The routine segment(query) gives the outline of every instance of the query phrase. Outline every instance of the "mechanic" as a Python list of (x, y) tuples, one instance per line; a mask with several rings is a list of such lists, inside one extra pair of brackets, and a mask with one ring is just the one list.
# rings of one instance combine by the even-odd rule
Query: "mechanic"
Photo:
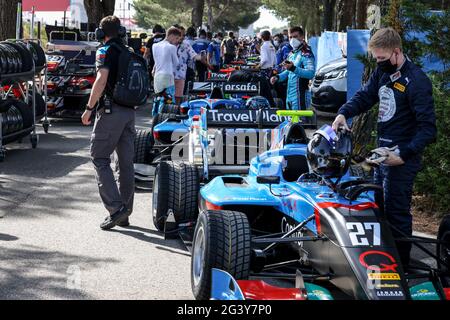
[(221, 56), (221, 49), (220, 47), (223, 40), (223, 35), (220, 31), (219, 33), (215, 34), (213, 41), (209, 44), (207, 51), (207, 56), (208, 68), (213, 72), (219, 72), (220, 70), (222, 57)]
[(222, 42), (222, 50), (224, 58), (224, 64), (229, 64), (236, 59), (237, 51), (239, 45), (237, 41), (234, 36), (234, 33), (230, 31), (227, 38)]
[(176, 104), (180, 106), (186, 87), (186, 77), (188, 65), (193, 61), (200, 61), (206, 65), (206, 57), (202, 57), (202, 55), (198, 54), (193, 50), (192, 46), (187, 43), (184, 38), (185, 34), (185, 28), (179, 25), (174, 25), (181, 33), (181, 37), (178, 44), (177, 51), (179, 63), (176, 67), (175, 72), (175, 94)]
[[(192, 47), (196, 53), (206, 57), (208, 47), (211, 41), (207, 41), (207, 35), (205, 30), (201, 29), (199, 32), (199, 36), (197, 40), (195, 40), (192, 46)], [(196, 61), (195, 64), (195, 68), (197, 72), (197, 75), (198, 81), (203, 82), (205, 81), (206, 74), (207, 70), (207, 66), (203, 63), (200, 61)]]
[(311, 49), (304, 40), (304, 30), (300, 27), (293, 27), (289, 29), (290, 44), (293, 49), (287, 60), (284, 61), (283, 66), (286, 70), (280, 74), (271, 78), (271, 84), (274, 85), (280, 82), (282, 83), (287, 81), (287, 91), (286, 108), (294, 110), (306, 110), (306, 92), (309, 86), (309, 81), (314, 77), (315, 71), (315, 59)]
[[(422, 154), (426, 146), (434, 141), (437, 133), (431, 82), (425, 73), (405, 56), (402, 50), (402, 43), (400, 35), (392, 28), (379, 29), (369, 41), (369, 50), (377, 62), (377, 67), (364, 87), (357, 92), (350, 100), (339, 109), (338, 114), (332, 126), (335, 131), (342, 127), (349, 131), (347, 120), (367, 111), (379, 102), (377, 139), (378, 147), (390, 149), (382, 149), (388, 154), (387, 159), (376, 168), (374, 178), (376, 183), (383, 186), (383, 194), (379, 193), (377, 197), (377, 202), (392, 226), (399, 230), (407, 236), (412, 236), (412, 216), (410, 211), (414, 180), (421, 167)], [(408, 266), (410, 258), (411, 243), (403, 242), (396, 242), (403, 265)], [(400, 233), (393, 229), (393, 237), (403, 237)]]
[(153, 78), (152, 71), (155, 64), (152, 52), (152, 48), (155, 43), (158, 43), (165, 39), (165, 34), (164, 30), (161, 25), (156, 24), (153, 29), (152, 31), (153, 35), (148, 41), (144, 52), (144, 57), (148, 62), (149, 66), (150, 82), (152, 82)]
[[(128, 217), (132, 214), (134, 195), (134, 166), (133, 162), (135, 131), (135, 112), (134, 108), (122, 106), (112, 101), (113, 92), (117, 79), (120, 51), (113, 44), (124, 47), (123, 41), (119, 36), (119, 31), (121, 27), (120, 20), (114, 16), (107, 16), (100, 21), (100, 29), (105, 33), (104, 45), (97, 50), (96, 57), (97, 74), (86, 109), (82, 116), (83, 125), (89, 125), (91, 116), (99, 100), (91, 141), (90, 151), (95, 170), (101, 198), (105, 207), (109, 211), (109, 215), (102, 223), (100, 227), (105, 230), (112, 228), (117, 225), (122, 226), (129, 225)], [(116, 182), (110, 165), (111, 161), (111, 155), (115, 150), (117, 154), (119, 173), (119, 188)]]
[(168, 29), (166, 37), (163, 41), (153, 45), (152, 51), (155, 62), (155, 65), (153, 69), (154, 77), (154, 90), (155, 94), (165, 94), (175, 97), (175, 71), (179, 61), (177, 53), (177, 46), (182, 36), (181, 31), (174, 27)]
[(276, 60), (276, 53), (275, 48), (271, 41), (271, 35), (270, 31), (266, 30), (261, 33), (261, 37), (264, 42), (263, 43), (261, 47), (261, 57), (260, 68), (263, 73), (269, 77), (271, 76), (274, 66), (275, 68)]

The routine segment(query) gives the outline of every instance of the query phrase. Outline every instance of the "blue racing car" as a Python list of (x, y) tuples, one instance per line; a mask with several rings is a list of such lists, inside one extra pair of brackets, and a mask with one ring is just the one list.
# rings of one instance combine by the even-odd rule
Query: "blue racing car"
[[(423, 239), (418, 237), (394, 239), (391, 232), (392, 227), (374, 202), (374, 193), (380, 191), (380, 187), (349, 174), (352, 146), (350, 134), (343, 132), (336, 133), (328, 126), (324, 126), (309, 139), (297, 117), (312, 115), (303, 111), (280, 111), (277, 115), (292, 117), (291, 121), (285, 121), (270, 134), (271, 149), (255, 157), (252, 161), (247, 175), (225, 175), (205, 180), (201, 167), (186, 162), (161, 162), (156, 169), (152, 211), (155, 225), (167, 235), (179, 234), (191, 250), (191, 283), (195, 299), (275, 299), (314, 300), (349, 299), (391, 300), (426, 299), (442, 300), (450, 298), (449, 278), (450, 216), (443, 218), (438, 240)], [(437, 268), (431, 268), (416, 261), (406, 268), (401, 264), (394, 240), (411, 242), (421, 248), (421, 242), (433, 242), (437, 245), (436, 254), (424, 249), (426, 253), (436, 259)]]

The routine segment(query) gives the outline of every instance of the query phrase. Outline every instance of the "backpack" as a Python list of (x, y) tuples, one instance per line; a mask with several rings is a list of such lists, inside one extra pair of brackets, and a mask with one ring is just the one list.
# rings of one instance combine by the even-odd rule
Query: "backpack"
[(225, 51), (227, 55), (234, 55), (236, 52), (236, 47), (235, 40), (231, 38), (229, 39), (227, 39), (225, 43)]
[(134, 107), (144, 104), (146, 102), (149, 92), (149, 75), (146, 61), (142, 56), (130, 51), (125, 47), (124, 47), (114, 43), (112, 45), (120, 51), (119, 62), (119, 66), (117, 76), (117, 81), (113, 93), (113, 101), (121, 106)]

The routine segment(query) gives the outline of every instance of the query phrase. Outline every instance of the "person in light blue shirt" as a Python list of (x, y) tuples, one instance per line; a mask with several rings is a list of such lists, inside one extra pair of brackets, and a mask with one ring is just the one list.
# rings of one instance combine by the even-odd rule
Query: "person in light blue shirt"
[(294, 50), (283, 63), (283, 67), (285, 70), (280, 74), (271, 78), (271, 84), (274, 85), (277, 83), (287, 82), (288, 89), (287, 94), (286, 105), (287, 109), (296, 110), (307, 110), (306, 99), (306, 93), (309, 87), (309, 81), (314, 77), (315, 71), (315, 58), (310, 47), (307, 44), (304, 39), (304, 33), (302, 27), (294, 27), (289, 30), (290, 44)]

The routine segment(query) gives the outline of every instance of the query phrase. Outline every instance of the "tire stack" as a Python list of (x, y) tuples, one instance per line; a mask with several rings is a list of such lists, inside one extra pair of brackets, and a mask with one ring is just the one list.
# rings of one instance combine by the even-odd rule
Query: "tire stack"
[(42, 69), (46, 63), (45, 51), (37, 44), (29, 41), (30, 49), (25, 42), (19, 41), (14, 42), (4, 41), (0, 43), (0, 75), (17, 74), (31, 72), (34, 63), (37, 70)]
[[(45, 52), (39, 44), (33, 42), (15, 41), (2, 41), (0, 44), (0, 85), (10, 85), (25, 82), (33, 78), (33, 66), (36, 73), (40, 72), (46, 65), (46, 59)], [(42, 118), (45, 113), (45, 102), (42, 96), (35, 92), (36, 106), (35, 119), (33, 119), (33, 94), (28, 97), (29, 104), (15, 98), (0, 99), (0, 110), (2, 126), (1, 129), (2, 145), (19, 140), (28, 135), (33, 131), (34, 123)]]
[[(0, 112), (2, 115), (2, 128), (3, 144), (7, 144), (20, 139), (28, 135), (32, 130), (33, 122), (33, 118), (32, 109), (25, 103), (16, 99), (7, 99), (0, 102)], [(30, 129), (24, 131), (19, 134), (15, 134), (25, 129)]]

